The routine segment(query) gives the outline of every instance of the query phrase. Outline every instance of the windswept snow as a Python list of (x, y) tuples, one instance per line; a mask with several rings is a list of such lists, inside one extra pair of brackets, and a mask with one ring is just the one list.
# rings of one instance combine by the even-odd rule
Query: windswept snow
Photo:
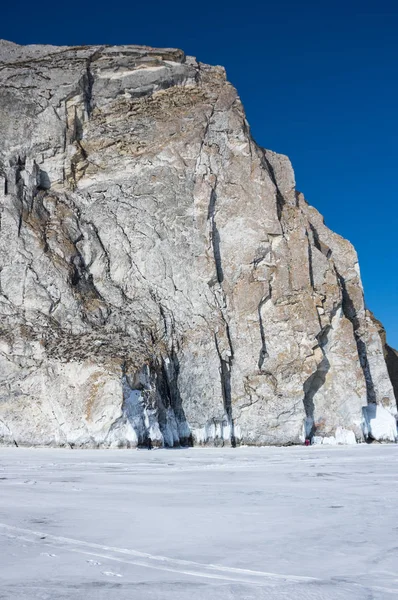
[(346, 447), (321, 445), (309, 447), (121, 451), (0, 449), (0, 600), (306, 600), (375, 600), (398, 598), (398, 482), (398, 445), (361, 445)]

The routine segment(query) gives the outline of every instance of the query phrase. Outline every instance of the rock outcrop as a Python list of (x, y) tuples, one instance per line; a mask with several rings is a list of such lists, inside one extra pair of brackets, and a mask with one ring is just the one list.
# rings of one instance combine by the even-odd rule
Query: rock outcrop
[(384, 351), (384, 355), (387, 367), (388, 372), (393, 388), (397, 405), (398, 408), (398, 354), (397, 350), (393, 349), (387, 342), (386, 333), (385, 329), (381, 322), (375, 318), (373, 314), (369, 310), (369, 314), (375, 325), (377, 329), (381, 339)]
[(326, 227), (320, 214), (296, 191), (293, 171), (286, 157), (261, 148), (253, 141), (238, 94), (226, 79), (224, 69), (201, 64), (179, 50), (129, 46), (66, 47), (22, 46), (0, 41), (0, 192), (1, 214), (0, 247), (0, 438), (3, 443), (34, 445), (115, 446), (202, 444), (298, 444), (308, 438), (321, 443), (353, 443), (369, 436), (379, 440), (396, 438), (396, 406), (378, 329), (365, 307), (356, 252), (350, 243)]

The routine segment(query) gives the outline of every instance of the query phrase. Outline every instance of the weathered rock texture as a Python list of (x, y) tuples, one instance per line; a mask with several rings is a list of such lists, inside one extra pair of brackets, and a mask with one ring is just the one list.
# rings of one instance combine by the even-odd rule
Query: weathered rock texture
[(381, 338), (384, 350), (384, 355), (386, 362), (388, 372), (393, 388), (397, 405), (398, 408), (398, 352), (387, 344), (386, 337), (386, 332), (384, 327), (381, 322), (376, 319), (373, 314), (369, 310), (369, 313), (375, 324), (378, 329), (379, 334)]
[(78, 47), (22, 46), (0, 41), (0, 191), (1, 213), (0, 258), (1, 354), (0, 437), (3, 443), (87, 446), (115, 446), (199, 444), (296, 444), (308, 437), (321, 443), (354, 442), (366, 436), (394, 440), (396, 405), (377, 326), (366, 312), (356, 253), (350, 243), (328, 229), (319, 213), (297, 192), (289, 159), (259, 147), (252, 139), (239, 98), (221, 68), (204, 65), (176, 50), (129, 46)]

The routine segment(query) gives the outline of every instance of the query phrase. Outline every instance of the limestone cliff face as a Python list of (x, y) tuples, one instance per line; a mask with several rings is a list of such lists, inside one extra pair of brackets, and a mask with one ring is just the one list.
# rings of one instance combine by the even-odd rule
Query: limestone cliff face
[(388, 345), (386, 338), (386, 332), (382, 323), (375, 318), (373, 314), (369, 310), (369, 315), (373, 321), (377, 329), (381, 339), (384, 350), (384, 355), (387, 367), (388, 372), (393, 388), (397, 405), (398, 408), (398, 352), (394, 349)]
[(1, 214), (0, 249), (0, 439), (3, 443), (85, 446), (115, 446), (199, 444), (296, 444), (308, 437), (319, 443), (354, 442), (366, 436), (394, 440), (396, 406), (378, 329), (366, 310), (356, 254), (350, 243), (326, 228), (319, 213), (297, 192), (289, 159), (258, 147), (252, 139), (239, 98), (221, 68), (204, 65), (176, 50), (129, 46), (78, 47), (22, 46), (0, 41), (0, 192)]

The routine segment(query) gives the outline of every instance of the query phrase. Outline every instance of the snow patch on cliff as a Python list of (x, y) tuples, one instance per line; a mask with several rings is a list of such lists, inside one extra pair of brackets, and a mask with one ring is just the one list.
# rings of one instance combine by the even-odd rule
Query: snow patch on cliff
[(364, 432), (365, 436), (378, 441), (397, 441), (397, 424), (395, 416), (390, 413), (387, 409), (382, 406), (372, 403), (363, 408), (364, 418)]

